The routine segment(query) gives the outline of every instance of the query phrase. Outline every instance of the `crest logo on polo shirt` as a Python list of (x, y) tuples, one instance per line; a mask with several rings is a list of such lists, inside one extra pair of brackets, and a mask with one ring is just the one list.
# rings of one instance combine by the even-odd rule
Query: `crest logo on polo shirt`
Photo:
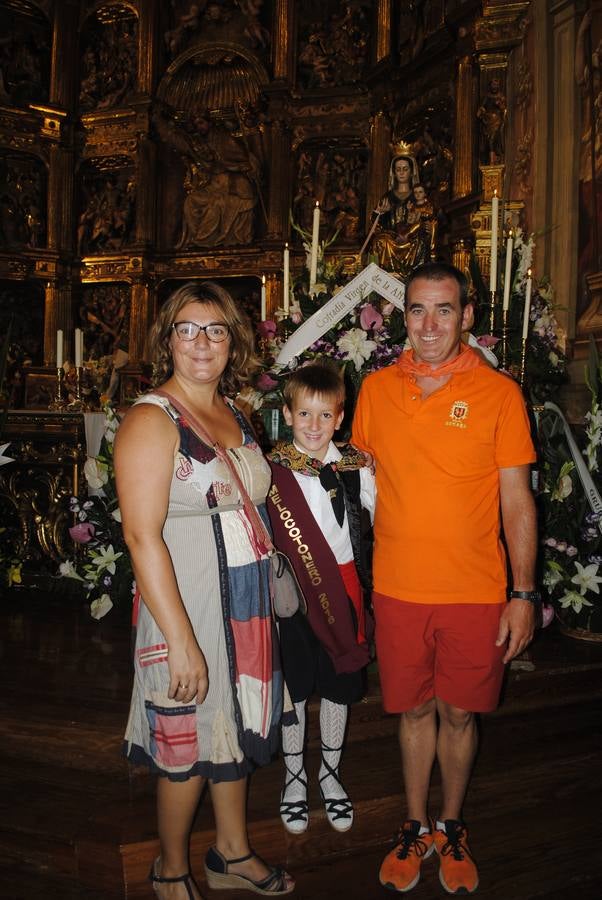
[(449, 419), (445, 424), (449, 426), (465, 429), (467, 427), (466, 420), (468, 418), (469, 410), (468, 402), (459, 400), (455, 400), (452, 405), (449, 415)]

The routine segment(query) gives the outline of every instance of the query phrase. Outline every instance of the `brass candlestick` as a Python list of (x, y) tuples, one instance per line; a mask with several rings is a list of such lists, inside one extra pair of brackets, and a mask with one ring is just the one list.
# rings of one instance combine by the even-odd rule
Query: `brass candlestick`
[(503, 309), (502, 314), (502, 368), (507, 370), (508, 366), (508, 319), (509, 309)]
[(68, 405), (68, 409), (73, 412), (84, 411), (86, 407), (85, 403), (82, 397), (82, 384), (83, 366), (75, 366), (75, 372), (76, 376), (75, 381), (75, 397)]
[(490, 334), (493, 335), (494, 334), (495, 326), (496, 299), (496, 291), (490, 291)]
[(63, 383), (63, 367), (57, 367), (56, 374), (56, 382), (55, 391), (56, 391), (54, 399), (49, 404), (48, 409), (52, 411), (59, 411), (65, 409), (66, 405), (66, 401), (64, 400), (62, 391)]

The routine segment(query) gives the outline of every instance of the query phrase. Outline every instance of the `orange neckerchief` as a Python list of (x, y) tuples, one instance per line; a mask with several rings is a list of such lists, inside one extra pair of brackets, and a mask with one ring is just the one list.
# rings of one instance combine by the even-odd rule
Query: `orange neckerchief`
[(397, 362), (402, 373), (407, 375), (414, 380), (418, 377), (429, 377), (437, 379), (450, 375), (471, 370), (480, 364), (480, 359), (474, 351), (463, 345), (458, 355), (435, 369), (425, 362), (416, 362), (413, 348), (403, 352)]

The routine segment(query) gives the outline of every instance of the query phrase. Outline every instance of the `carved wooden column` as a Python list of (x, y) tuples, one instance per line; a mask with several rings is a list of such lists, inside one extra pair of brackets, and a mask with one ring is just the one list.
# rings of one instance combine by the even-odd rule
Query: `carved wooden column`
[(129, 337), (129, 366), (135, 365), (144, 359), (145, 344), (149, 328), (154, 318), (156, 300), (154, 290), (146, 281), (134, 281), (131, 287), (131, 303)]
[(48, 249), (67, 252), (72, 249), (74, 234), (74, 156), (72, 149), (52, 144), (49, 155), (48, 196)]
[(76, 77), (78, 69), (77, 62), (77, 41), (79, 32), (80, 4), (77, 0), (64, 0), (54, 4), (54, 20), (49, 103), (71, 110), (75, 103)]
[(157, 78), (158, 50), (158, 31), (159, 5), (157, 0), (146, 0), (138, 5), (139, 13), (138, 26), (139, 30), (138, 39), (138, 87), (141, 94), (151, 96), (155, 87)]
[(268, 240), (286, 240), (288, 233), (288, 218), (291, 201), (290, 195), (291, 187), (288, 175), (291, 150), (291, 138), (287, 123), (280, 119), (273, 119), (271, 126), (271, 157), (269, 175)]
[(51, 366), (56, 365), (56, 333), (58, 329), (63, 330), (64, 338), (64, 358), (74, 361), (74, 348), (72, 342), (73, 329), (72, 318), (72, 288), (70, 284), (56, 280), (46, 284), (45, 293), (44, 320), (44, 365)]
[(387, 189), (387, 175), (390, 159), (391, 126), (385, 112), (379, 111), (372, 117), (370, 135), (370, 156), (368, 176), (368, 183), (366, 205), (366, 224), (369, 228), (372, 212)]
[(475, 146), (474, 123), (473, 70), (472, 58), (465, 56), (458, 61), (456, 84), (454, 157), (453, 194), (454, 198), (465, 197), (473, 192), (473, 159)]
[(390, 55), (391, 43), (391, 9), (392, 5), (391, 0), (378, 0), (376, 14), (377, 18), (376, 29), (375, 52), (375, 62), (378, 63)]
[(156, 231), (157, 191), (152, 186), (157, 183), (157, 148), (153, 141), (147, 136), (141, 136), (138, 141), (136, 180), (136, 232), (135, 239), (136, 245), (142, 248), (150, 248), (154, 243)]
[(294, 12), (293, 0), (276, 0), (274, 18), (274, 79), (292, 82), (294, 77), (293, 68), (293, 48), (291, 39), (294, 32), (293, 24)]

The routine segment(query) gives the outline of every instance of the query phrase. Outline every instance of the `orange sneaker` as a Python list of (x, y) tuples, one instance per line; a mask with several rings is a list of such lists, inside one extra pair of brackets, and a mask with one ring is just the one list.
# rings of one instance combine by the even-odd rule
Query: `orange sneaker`
[(445, 831), (438, 830), (433, 822), (431, 826), (434, 837), (434, 844), (440, 859), (439, 879), (444, 889), (451, 894), (463, 894), (472, 893), (477, 889), (479, 881), (477, 868), (467, 843), (467, 829), (463, 822), (447, 818), (444, 823)]
[(419, 835), (421, 824), (416, 820), (408, 820), (402, 827), (398, 836), (398, 841), (394, 847), (383, 860), (379, 874), (380, 884), (387, 888), (399, 892), (408, 892), (419, 882), (421, 862), (434, 851), (434, 841), (432, 831)]

